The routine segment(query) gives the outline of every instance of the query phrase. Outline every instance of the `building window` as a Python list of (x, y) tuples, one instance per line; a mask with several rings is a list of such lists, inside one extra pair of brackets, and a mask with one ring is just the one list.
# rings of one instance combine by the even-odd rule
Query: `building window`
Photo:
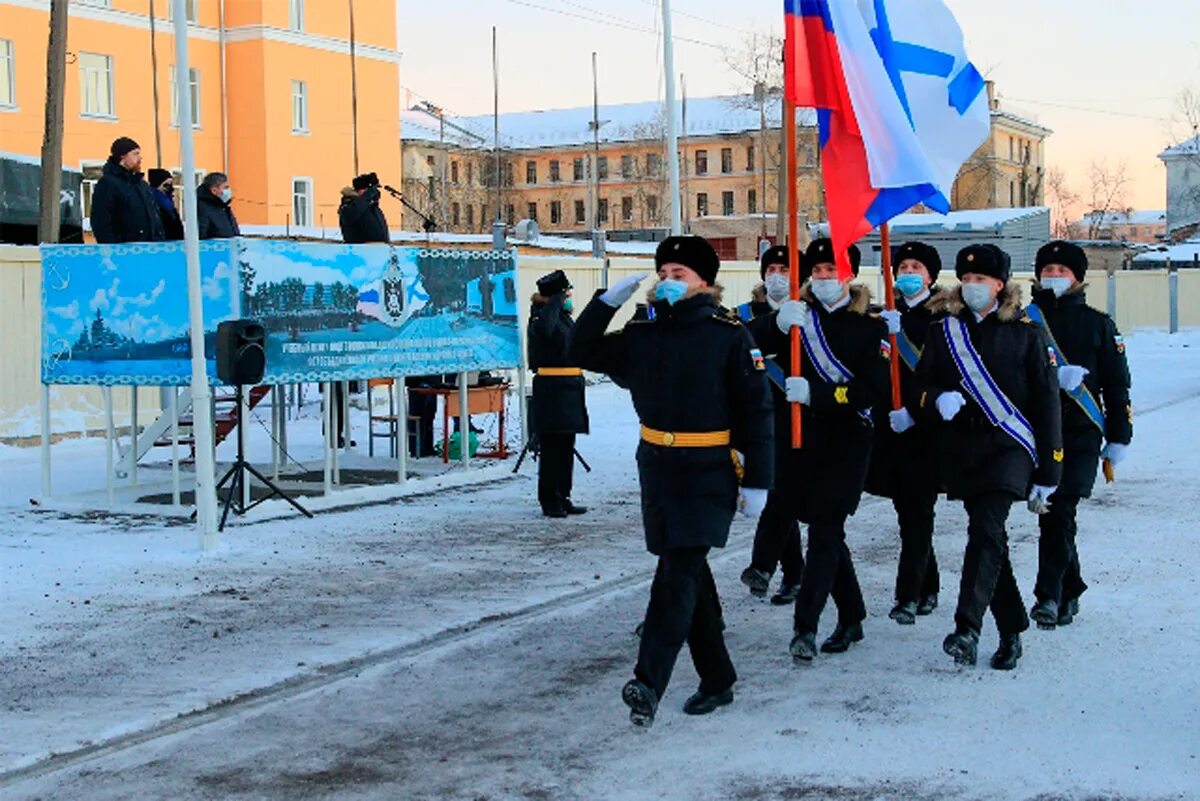
[(460, 204), (456, 202), (451, 204), (451, 225), (457, 227), (460, 223)]
[[(197, 12), (196, 10), (197, 0), (186, 0), (185, 5), (185, 13), (187, 21), (195, 24), (197, 20)], [(166, 4), (167, 8), (167, 20), (173, 20), (173, 2), (168, 1)], [(91, 2), (86, 4), (95, 5), (110, 6), (109, 0), (104, 0), (101, 2)]]
[(634, 201), (633, 197), (627, 196), (621, 198), (621, 213), (622, 221), (628, 223), (633, 221), (633, 217)]
[(757, 195), (755, 189), (749, 189), (747, 195), (747, 208), (749, 214), (757, 214)]
[(585, 202), (582, 200), (577, 200), (574, 202), (575, 214), (575, 224), (580, 225), (586, 223), (586, 213)]
[(603, 227), (608, 222), (609, 216), (609, 201), (606, 199), (600, 199), (599, 201), (597, 219), (597, 227)]
[(16, 106), (15, 91), (15, 75), (14, 46), (11, 40), (0, 39), (0, 107), (12, 107)]
[(732, 148), (721, 148), (721, 173), (731, 173), (733, 170), (733, 161)]
[(312, 198), (313, 192), (311, 179), (303, 178), (294, 178), (292, 190), (292, 217), (294, 225), (304, 227), (312, 225)]
[(708, 165), (707, 150), (698, 150), (695, 154), (695, 175), (706, 175), (708, 172)]
[(746, 172), (754, 172), (756, 168), (756, 150), (754, 145), (750, 144), (747, 148), (747, 161)]
[(289, 28), (294, 31), (303, 31), (305, 26), (305, 15), (304, 0), (289, 0)]
[(555, 225), (561, 224), (562, 220), (562, 205), (560, 201), (550, 201), (550, 224)]
[(557, 160), (551, 160), (549, 164), (549, 171), (550, 181), (556, 183), (561, 181), (560, 162)]
[(621, 176), (625, 179), (629, 179), (633, 177), (633, 155), (621, 155)]
[(473, 162), (469, 161), (466, 164), (466, 184), (469, 186), (473, 184), (474, 179)]
[(714, 237), (707, 239), (709, 243), (717, 253), (718, 258), (722, 261), (733, 261), (737, 259), (737, 237)]
[(81, 163), (82, 178), (81, 195), (82, 216), (91, 217), (91, 203), (93, 192), (97, 183), (102, 176), (103, 172), (104, 162)]
[(608, 162), (608, 158), (605, 156), (597, 156), (597, 180), (605, 180), (609, 177)]
[(503, 162), (503, 185), (506, 187), (512, 187), (514, 183), (514, 163), (510, 161)]
[(459, 167), (458, 162), (451, 162), (451, 182), (456, 186), (459, 182)]
[(81, 114), (85, 116), (110, 117), (115, 117), (113, 91), (112, 56), (80, 52), (78, 56), (81, 80)]
[(537, 163), (531, 160), (526, 162), (526, 183), (530, 185), (537, 185)]
[(507, 204), (505, 218), (509, 226), (515, 225), (515, 209), (513, 204)]
[(291, 80), (292, 104), (292, 131), (298, 133), (307, 133), (309, 114), (308, 105), (307, 82), (299, 80)]
[(531, 220), (537, 221), (538, 217), (538, 204), (535, 202), (529, 202), (527, 205), (527, 218)]
[(465, 208), (466, 225), (469, 230), (474, 230), (475, 225), (474, 216), (474, 206), (468, 203)]
[(1012, 181), (1010, 181), (1009, 186), (1009, 201), (1010, 207), (1015, 206), (1015, 183)]
[(103, 7), (110, 7), (110, 0), (75, 0), (76, 3), (80, 5), (87, 5)]
[(436, 168), (436, 160), (434, 155), (431, 154), (426, 156), (426, 165), (432, 169)]
[(646, 158), (646, 168), (648, 176), (656, 176), (660, 174), (662, 166), (662, 158), (660, 154), (656, 153), (649, 153)]
[(575, 158), (573, 161), (573, 181), (580, 181), (584, 180), (584, 160), (581, 158)]
[[(201, 120), (200, 115), (200, 84), (199, 71), (194, 68), (189, 68), (189, 81), (191, 100), (190, 106), (193, 128), (199, 128)], [(177, 79), (175, 65), (169, 65), (171, 116), (171, 124), (175, 126), (180, 125), (177, 85)]]
[(1015, 140), (1013, 136), (1009, 136), (1008, 140), (1009, 148), (1009, 161), (1015, 160)]
[(659, 215), (659, 198), (654, 195), (650, 195), (645, 198), (648, 219), (652, 222), (657, 222)]
[(707, 193), (702, 192), (697, 194), (697, 216), (703, 217), (708, 215), (708, 197)]
[(734, 192), (730, 191), (722, 191), (722, 216), (732, 216), (734, 213)]

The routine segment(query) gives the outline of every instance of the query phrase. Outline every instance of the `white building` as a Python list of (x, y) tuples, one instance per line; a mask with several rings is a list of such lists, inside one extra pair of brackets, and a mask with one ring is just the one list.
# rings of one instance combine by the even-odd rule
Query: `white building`
[(1200, 135), (1160, 153), (1159, 158), (1165, 163), (1167, 174), (1167, 235), (1189, 227), (1200, 225)]

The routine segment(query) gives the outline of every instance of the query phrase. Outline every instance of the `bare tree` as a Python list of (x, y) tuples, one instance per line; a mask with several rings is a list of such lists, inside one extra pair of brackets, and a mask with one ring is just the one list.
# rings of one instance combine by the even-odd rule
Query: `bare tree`
[(1048, 169), (1045, 180), (1047, 197), (1052, 210), (1052, 230), (1055, 238), (1064, 239), (1074, 237), (1071, 228), (1071, 219), (1081, 201), (1080, 195), (1068, 185), (1065, 173), (1059, 166)]
[(1126, 195), (1129, 184), (1127, 169), (1127, 162), (1123, 161), (1111, 166), (1106, 160), (1092, 161), (1089, 167), (1090, 189), (1088, 199), (1090, 207), (1087, 239), (1098, 239), (1102, 229), (1114, 213), (1129, 213), (1129, 209), (1126, 200)]

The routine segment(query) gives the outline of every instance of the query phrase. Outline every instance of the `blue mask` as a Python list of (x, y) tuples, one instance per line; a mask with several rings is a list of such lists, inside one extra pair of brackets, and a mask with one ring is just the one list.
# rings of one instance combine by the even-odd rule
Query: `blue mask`
[(663, 279), (655, 288), (655, 297), (659, 300), (665, 300), (668, 304), (673, 306), (683, 298), (687, 293), (689, 288), (687, 283), (679, 280), (671, 279)]
[(571, 313), (574, 307), (572, 298), (568, 298), (563, 301), (562, 308), (564, 312)]
[(906, 273), (896, 277), (894, 284), (896, 289), (902, 293), (905, 297), (912, 297), (920, 294), (924, 287), (923, 279), (920, 275), (912, 273)]

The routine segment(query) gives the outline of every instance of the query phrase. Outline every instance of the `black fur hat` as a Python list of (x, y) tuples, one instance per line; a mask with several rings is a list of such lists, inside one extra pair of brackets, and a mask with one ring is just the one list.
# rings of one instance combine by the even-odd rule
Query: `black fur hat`
[(905, 243), (897, 250), (893, 260), (893, 274), (897, 272), (901, 262), (907, 259), (913, 259), (925, 266), (929, 274), (931, 283), (936, 282), (942, 265), (940, 255), (936, 248), (921, 242), (914, 241)]
[(381, 184), (375, 172), (371, 172), (355, 177), (352, 182), (352, 186), (355, 191), (361, 191)]
[(964, 248), (957, 254), (955, 267), (956, 275), (960, 280), (966, 273), (974, 273), (992, 277), (1006, 283), (1011, 275), (1011, 257), (994, 244), (976, 244)]
[(1088, 260), (1085, 252), (1077, 245), (1057, 239), (1045, 245), (1037, 252), (1035, 264), (1035, 274), (1040, 279), (1043, 267), (1052, 264), (1057, 264), (1067, 267), (1074, 275), (1077, 281), (1082, 282), (1088, 267)]
[(787, 246), (777, 245), (770, 248), (764, 252), (760, 260), (760, 279), (765, 280), (765, 275), (768, 268), (773, 265), (782, 265), (786, 268), (790, 267), (788, 250)]
[(655, 252), (655, 267), (659, 270), (664, 264), (675, 263), (689, 267), (710, 285), (714, 284), (720, 265), (720, 260), (712, 246), (705, 238), (697, 236), (671, 236), (660, 243)]
[[(820, 238), (812, 241), (801, 258), (801, 282), (806, 281), (811, 275), (814, 267), (819, 264), (836, 264), (832, 241), (828, 238)], [(851, 244), (847, 251), (850, 260), (853, 276), (858, 277), (861, 261), (861, 252), (856, 245)]]
[(566, 274), (561, 270), (556, 270), (539, 278), (536, 284), (538, 293), (545, 298), (550, 298), (555, 296), (572, 288), (572, 286)]

